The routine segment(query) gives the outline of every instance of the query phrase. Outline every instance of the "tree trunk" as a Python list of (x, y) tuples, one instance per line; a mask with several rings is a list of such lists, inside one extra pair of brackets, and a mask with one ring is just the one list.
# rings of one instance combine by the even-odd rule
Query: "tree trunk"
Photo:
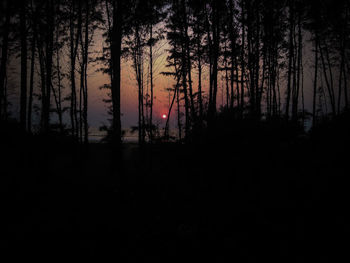
[[(291, 94), (292, 86), (292, 74), (293, 74), (292, 70), (293, 66), (294, 50), (293, 38), (294, 32), (294, 8), (290, 2), (289, 7), (289, 42), (288, 63), (288, 75), (287, 90), (286, 105), (285, 114), (286, 120), (289, 120), (289, 110)], [(289, 1), (292, 2), (292, 1), (293, 0)]]
[[(33, 29), (33, 33), (31, 47), (31, 60), (30, 79), (29, 93), (28, 104), (28, 108), (27, 127), (28, 130), (31, 134), (32, 126), (32, 112), (33, 96), (34, 78), (35, 60), (35, 56), (36, 36), (36, 30)], [(36, 27), (35, 21), (33, 21), (33, 27)]]
[(27, 102), (27, 44), (26, 11), (26, 7), (27, 1), (25, 0), (21, 0), (20, 7), (20, 23), (21, 45), (21, 78), (20, 101), (20, 123), (21, 129), (25, 130), (26, 128)]
[(226, 107), (228, 110), (230, 103), (229, 99), (230, 100), (229, 83), (228, 69), (227, 54), (227, 46), (226, 41), (225, 39), (224, 54), (224, 59), (225, 75), (225, 80), (226, 96)]
[(191, 69), (192, 71), (191, 62), (190, 46), (188, 32), (187, 12), (185, 2), (186, 1), (182, 0), (182, 10), (183, 14), (184, 30), (184, 37), (186, 53), (186, 65), (188, 77), (188, 88), (190, 100), (190, 104), (191, 116), (192, 122), (193, 120), (194, 122), (196, 113), (195, 112), (195, 108), (193, 94), (192, 82)]
[(345, 106), (345, 110), (348, 110), (349, 108), (349, 104), (347, 85), (347, 79), (345, 66), (343, 67), (344, 83), (344, 90)]
[(215, 1), (212, 7), (213, 9), (213, 23), (212, 27), (213, 41), (213, 66), (212, 73), (213, 89), (212, 100), (210, 106), (209, 113), (210, 115), (209, 120), (213, 118), (216, 114), (217, 95), (218, 83), (217, 74), (218, 76), (218, 60), (219, 54), (220, 32), (219, 17), (217, 4)]
[(71, 135), (76, 138), (76, 128), (77, 130), (75, 118), (76, 110), (76, 91), (75, 72), (76, 56), (75, 52), (75, 48), (74, 29), (75, 27), (73, 18), (74, 19), (75, 4), (73, 1), (71, 4), (70, 25), (70, 76), (71, 88), (70, 107), (70, 111), (71, 131)]
[[(233, 15), (234, 17), (233, 10), (233, 0), (230, 0), (229, 3), (229, 17), (230, 15), (229, 22), (229, 35), (231, 46), (231, 53), (230, 51), (231, 56), (230, 79), (230, 92), (231, 90), (230, 106), (231, 110), (233, 110), (234, 104), (234, 65), (237, 63), (233, 62), (236, 60), (235, 55), (234, 49), (235, 45), (234, 35), (233, 30)], [(239, 89), (237, 89), (237, 106), (239, 109)]]
[(180, 94), (179, 86), (176, 88), (178, 89), (176, 94), (177, 106), (177, 117), (178, 127), (178, 131), (179, 141), (183, 140), (182, 139), (182, 129), (181, 118), (180, 101), (180, 97), (179, 92)]
[(179, 81), (181, 79), (177, 78), (177, 82), (175, 86), (174, 87), (174, 94), (172, 99), (171, 102), (168, 112), (166, 123), (165, 127), (164, 136), (166, 139), (169, 139), (169, 124), (172, 108), (176, 97), (177, 91), (178, 93)]
[(151, 94), (150, 103), (150, 122), (149, 126), (150, 130), (150, 142), (152, 145), (153, 141), (153, 101), (153, 96), (154, 98), (153, 89), (153, 27), (151, 23), (150, 28), (150, 51), (150, 58), (149, 56), (150, 62), (150, 90)]
[(186, 56), (186, 50), (184, 46), (184, 43), (182, 43), (182, 51), (181, 49), (182, 57), (182, 66), (181, 70), (182, 74), (182, 83), (184, 95), (185, 105), (185, 138), (188, 138), (190, 129), (190, 113), (189, 115), (190, 104), (188, 99), (187, 80), (187, 71), (186, 67), (187, 63)]
[(240, 118), (243, 118), (244, 108), (244, 84), (245, 66), (245, 0), (241, 0), (242, 9), (242, 13), (241, 17), (242, 21), (242, 38), (241, 57), (241, 96), (240, 101), (241, 99), (240, 106)]
[(0, 120), (5, 118), (7, 114), (6, 110), (5, 110), (7, 106), (6, 103), (5, 84), (7, 68), (8, 50), (9, 31), (10, 21), (10, 12), (7, 9), (6, 12), (5, 22), (3, 28), (3, 34), (2, 49), (1, 47), (2, 52), (1, 56), (0, 73)]
[(331, 100), (332, 110), (334, 117), (336, 114), (335, 95), (334, 90), (334, 86), (333, 75), (332, 64), (331, 64), (329, 52), (328, 47), (326, 41), (325, 44), (325, 48), (327, 64), (329, 72), (330, 82), (330, 88)]
[(87, 74), (88, 62), (89, 42), (89, 33), (90, 13), (90, 6), (89, 1), (86, 1), (86, 8), (85, 29), (85, 37), (83, 57), (84, 68), (83, 77), (84, 84), (83, 97), (83, 116), (84, 136), (84, 143), (88, 145), (88, 128), (89, 130), (88, 123), (88, 89)]
[[(197, 43), (198, 69), (198, 93), (199, 111), (199, 115), (201, 123), (203, 119), (203, 111), (202, 92), (202, 66), (201, 62), (202, 58), (201, 57), (201, 44), (199, 34), (197, 36)], [(197, 29), (199, 33), (199, 27), (197, 23)]]
[(113, 21), (111, 41), (111, 53), (112, 75), (112, 83), (111, 87), (112, 103), (112, 139), (113, 143), (117, 146), (121, 144), (121, 110), (120, 106), (121, 71), (121, 54), (122, 32), (122, 21), (123, 23), (121, 1), (113, 1)]
[(335, 105), (334, 100), (332, 86), (329, 81), (327, 72), (326, 65), (322, 48), (320, 43), (318, 43), (319, 45), (321, 61), (323, 70), (323, 74), (325, 79), (328, 93), (329, 98), (331, 105), (333, 118), (336, 114)]
[(338, 88), (338, 92), (337, 113), (340, 114), (341, 108), (341, 102), (342, 86), (342, 80), (344, 64), (344, 57), (345, 56), (341, 55), (341, 61), (339, 65), (339, 77)]
[(314, 82), (313, 99), (313, 106), (312, 119), (312, 123), (313, 127), (315, 127), (316, 121), (316, 103), (317, 89), (317, 85), (318, 67), (318, 37), (316, 32), (315, 41), (315, 61), (314, 68), (315, 66), (314, 77)]
[[(57, 74), (57, 79), (58, 83), (57, 84), (58, 92), (57, 99), (58, 103), (57, 107), (59, 123), (60, 133), (63, 134), (63, 130), (64, 130), (63, 126), (63, 122), (62, 103), (62, 84), (61, 82), (62, 80), (60, 67), (60, 63), (59, 48), (57, 48), (56, 60)], [(58, 43), (58, 32), (57, 34), (56, 40)]]
[(54, 20), (53, 2), (52, 0), (47, 2), (46, 6), (47, 24), (47, 29), (45, 42), (46, 46), (45, 62), (46, 70), (46, 88), (45, 95), (43, 98), (43, 133), (45, 134), (49, 132), (50, 114), (50, 108), (52, 81), (52, 64), (53, 42)]

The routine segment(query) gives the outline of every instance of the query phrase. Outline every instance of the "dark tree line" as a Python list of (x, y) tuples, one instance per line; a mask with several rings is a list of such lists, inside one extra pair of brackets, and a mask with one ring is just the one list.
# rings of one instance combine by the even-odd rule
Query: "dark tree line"
[[(349, 108), (348, 82), (350, 73), (349, 17), (350, 1), (346, 0), (335, 1), (263, 0), (147, 0), (116, 1), (110, 0), (91, 1), (75, 0), (22, 0), (18, 1), (2, 1), (0, 11), (0, 43), (1, 47), (0, 72), (0, 115), (2, 120), (9, 118), (8, 79), (10, 62), (16, 58), (20, 60), (19, 97), (19, 123), (23, 130), (33, 131), (33, 110), (40, 113), (39, 131), (44, 134), (56, 131), (62, 134), (69, 134), (81, 143), (87, 143), (89, 130), (88, 117), (88, 71), (91, 63), (97, 63), (100, 70), (110, 76), (110, 83), (103, 86), (109, 90), (110, 98), (105, 101), (110, 103), (111, 124), (108, 128), (110, 138), (118, 145), (122, 139), (121, 114), (121, 77), (122, 59), (130, 61), (134, 71), (138, 93), (138, 131), (140, 143), (151, 142), (155, 139), (155, 128), (153, 116), (154, 100), (154, 50), (161, 39), (167, 39), (167, 70), (161, 74), (174, 78), (174, 85), (167, 90), (172, 93), (164, 135), (168, 138), (170, 118), (176, 112), (179, 139), (188, 141), (204, 129), (214, 129), (217, 116), (223, 111), (228, 112), (233, 119), (272, 120), (277, 119), (303, 126), (308, 119), (315, 127), (323, 118), (333, 118)], [(98, 30), (103, 31), (104, 49), (101, 56), (91, 55), (97, 50), (92, 50), (94, 35)], [(305, 71), (312, 72), (312, 85), (305, 85)], [(306, 94), (312, 94), (311, 107), (307, 107)], [(222, 93), (222, 104), (218, 101)]]

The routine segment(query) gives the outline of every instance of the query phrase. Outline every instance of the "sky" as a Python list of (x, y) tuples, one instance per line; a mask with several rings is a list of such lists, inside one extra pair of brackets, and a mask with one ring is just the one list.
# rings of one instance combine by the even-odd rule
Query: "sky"
[[(173, 71), (173, 68), (166, 68), (167, 61), (166, 60), (168, 47), (165, 39), (159, 43), (154, 49), (155, 64), (154, 69), (154, 123), (159, 122), (160, 126), (164, 126), (166, 121), (161, 118), (162, 114), (167, 114), (172, 96), (166, 89), (174, 86), (175, 82), (172, 76), (164, 76), (159, 73), (163, 71)], [(122, 62), (121, 85), (121, 95), (122, 127), (127, 128), (137, 125), (138, 117), (138, 98), (137, 83), (134, 75), (134, 71), (129, 60), (123, 59)], [(107, 111), (107, 105), (103, 102), (103, 98), (107, 98), (107, 91), (98, 89), (104, 84), (110, 83), (109, 76), (95, 71), (99, 66), (90, 65), (89, 77), (88, 81), (89, 89), (89, 123), (91, 127), (98, 127), (107, 120), (108, 116)], [(311, 110), (313, 77), (313, 61), (309, 54), (312, 47), (307, 41), (304, 41), (304, 89), (305, 105), (306, 109)], [(219, 75), (218, 80), (218, 94), (217, 98), (218, 108), (223, 104), (225, 93), (223, 89), (224, 84)], [(203, 66), (202, 83), (204, 92), (208, 93), (208, 71), (207, 66)], [(198, 76), (197, 69), (193, 67), (192, 71), (193, 87), (194, 91), (197, 91), (198, 81)], [(92, 49), (101, 51), (103, 43), (101, 35), (96, 35), (96, 45)], [(175, 108), (173, 106), (171, 124), (175, 128), (175, 117), (176, 113)], [(284, 80), (282, 78), (281, 83), (281, 99), (283, 105), (284, 103), (284, 97), (283, 85)], [(148, 61), (146, 58), (145, 65), (145, 81), (146, 85), (148, 65)]]
[[(163, 114), (167, 114), (172, 96), (166, 89), (172, 88), (175, 82), (172, 76), (166, 76), (159, 74), (163, 71), (173, 71), (173, 68), (166, 68), (168, 51), (168, 47), (165, 39), (160, 41), (154, 48), (154, 106), (153, 115), (154, 123), (159, 125), (160, 129), (165, 126), (165, 121), (162, 117)], [(108, 75), (97, 70), (102, 66), (90, 62), (88, 66), (88, 120), (91, 130), (97, 131), (100, 126), (108, 123), (107, 104), (102, 100), (108, 98), (107, 90), (99, 88), (105, 84), (109, 84), (110, 80)], [(128, 129), (132, 126), (136, 126), (138, 121), (138, 97), (137, 84), (131, 64), (130, 59), (122, 59), (121, 86), (121, 109), (122, 115), (121, 120), (123, 129)], [(14, 116), (18, 116), (19, 109), (19, 87), (20, 83), (19, 72), (19, 59), (12, 55), (10, 69), (11, 73), (9, 77), (9, 89), (10, 100), (13, 104), (11, 109)], [(305, 101), (306, 108), (310, 110), (312, 95), (313, 62), (312, 57), (309, 56), (311, 48), (310, 43), (304, 41), (304, 79)], [(94, 42), (90, 49), (94, 53), (102, 53), (103, 46), (107, 45), (102, 38), (102, 31), (96, 31), (94, 38)], [(202, 83), (204, 92), (208, 93), (208, 74), (207, 66), (203, 67)], [(68, 50), (62, 50), (62, 63), (63, 70), (69, 71), (69, 62), (67, 54)], [(218, 109), (223, 102), (223, 85), (220, 75), (218, 78), (219, 82), (218, 99)], [(194, 93), (197, 90), (198, 76), (197, 69), (193, 68), (192, 76)], [(145, 90), (149, 89), (149, 83), (147, 80), (148, 60), (146, 58), (144, 67), (145, 75)], [(171, 116), (170, 128), (175, 128), (176, 116), (175, 106)], [(284, 100), (283, 83), (282, 79), (281, 86), (282, 105)], [(70, 82), (66, 81), (66, 92), (69, 92)], [(66, 114), (66, 120), (69, 124), (68, 114)], [(36, 84), (37, 90), (40, 84), (38, 81)], [(79, 76), (76, 83), (79, 87)], [(149, 56), (146, 49), (145, 57)], [(35, 116), (38, 119), (40, 115)]]
[[(164, 76), (160, 72), (173, 71), (173, 68), (166, 68), (167, 63), (166, 59), (168, 55), (167, 49), (169, 48), (166, 40), (160, 40), (153, 49), (153, 56), (154, 64), (153, 68), (154, 80), (154, 97), (153, 120), (155, 124), (159, 124), (160, 127), (164, 127), (166, 121), (162, 117), (163, 114), (168, 114), (169, 107), (173, 92), (169, 93), (166, 89), (174, 87), (175, 81), (172, 76)], [(137, 84), (133, 67), (129, 58), (122, 59), (121, 80), (121, 96), (122, 128), (127, 129), (132, 126), (136, 126), (138, 121), (138, 95)], [(100, 66), (90, 64), (88, 79), (89, 99), (89, 110), (88, 115), (89, 121), (89, 125), (96, 128), (107, 122), (108, 115), (107, 112), (107, 105), (103, 101), (104, 98), (108, 98), (106, 89), (98, 89), (105, 84), (109, 84), (110, 80), (108, 75), (96, 71)], [(146, 48), (145, 53), (144, 71), (145, 92), (150, 89), (148, 74), (148, 51)], [(95, 44), (90, 48), (98, 52), (102, 52), (102, 48), (104, 44), (101, 35), (98, 31), (95, 40)], [(195, 91), (197, 90), (198, 76), (195, 69), (193, 71), (193, 86)], [(174, 106), (171, 115), (171, 126), (175, 125), (175, 108)], [(204, 69), (203, 80), (207, 78), (205, 73), (206, 69)], [(203, 89), (206, 90), (206, 83), (203, 83)]]
[[(96, 63), (89, 63), (88, 68), (88, 122), (91, 129), (96, 132), (103, 124), (108, 124), (108, 106), (103, 100), (108, 98), (108, 90), (99, 88), (105, 84), (110, 84), (110, 78), (108, 74), (105, 74), (98, 70), (102, 66)], [(159, 123), (160, 127), (165, 126), (165, 121), (162, 117), (163, 114), (168, 114), (169, 102), (169, 92), (165, 90), (172, 87), (175, 83), (174, 78), (161, 75), (160, 72), (173, 70), (165, 67), (167, 54), (166, 39), (158, 43), (154, 48), (154, 101), (153, 118), (155, 124)], [(137, 84), (132, 66), (129, 58), (122, 59), (121, 84), (121, 109), (122, 115), (121, 120), (123, 129), (128, 129), (132, 126), (136, 126), (138, 121), (138, 97)], [(20, 59), (13, 54), (10, 58), (8, 85), (9, 99), (12, 104), (9, 109), (14, 117), (18, 118), (19, 114), (19, 98), (20, 76)], [(102, 54), (102, 49), (106, 44), (102, 37), (102, 31), (96, 31), (93, 44), (90, 48), (92, 58), (96, 54)], [(60, 62), (63, 72), (68, 73), (70, 68), (70, 63), (68, 58), (69, 50), (64, 47), (61, 52), (61, 58)], [(145, 78), (145, 90), (149, 89), (149, 81), (147, 82), (148, 59), (145, 59)], [(39, 92), (40, 88), (40, 81), (37, 74), (34, 86), (34, 92)], [(64, 93), (69, 94), (70, 80), (65, 80), (62, 84), (66, 87)], [(36, 114), (33, 118), (39, 123), (40, 114)], [(80, 78), (77, 73), (76, 84), (79, 87)], [(65, 116), (65, 121), (69, 123), (69, 116), (68, 112)], [(53, 123), (56, 119), (54, 113), (51, 118)], [(172, 117), (170, 126), (175, 120)], [(54, 108), (54, 102), (52, 98), (51, 103)], [(38, 64), (35, 71), (38, 72)], [(149, 56), (146, 52), (144, 56)]]

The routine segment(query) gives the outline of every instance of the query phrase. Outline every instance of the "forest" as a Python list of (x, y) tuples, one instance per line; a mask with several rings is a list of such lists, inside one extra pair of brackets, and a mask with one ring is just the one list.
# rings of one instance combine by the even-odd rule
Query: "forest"
[[(3, 0), (0, 4), (0, 110), (1, 191), (3, 212), (1, 249), (11, 254), (18, 249), (35, 258), (39, 255), (50, 258), (62, 251), (64, 255), (109, 255), (138, 262), (146, 260), (174, 262), (193, 255), (193, 262), (213, 257), (213, 263), (232, 260), (260, 262), (263, 258), (294, 262), (333, 262), (346, 254), (346, 242), (341, 241), (350, 231), (348, 218), (345, 212), (349, 199), (347, 179), (350, 139), (349, 87), (350, 83), (350, 0), (31, 0)], [(109, 122), (98, 127), (105, 137), (99, 142), (91, 141), (91, 100), (96, 94), (96, 88), (91, 81), (95, 73), (106, 77), (107, 82), (97, 88), (107, 96), (103, 100)], [(137, 122), (132, 128), (137, 136), (137, 144), (125, 141), (126, 128), (121, 119), (127, 112), (125, 94), (131, 94), (136, 102)], [(159, 91), (162, 87), (167, 93), (168, 101), (162, 128), (158, 124)], [(132, 85), (125, 85), (126, 71), (132, 76)], [(171, 86), (155, 84), (165, 78)], [(160, 51), (165, 58), (160, 62)]]

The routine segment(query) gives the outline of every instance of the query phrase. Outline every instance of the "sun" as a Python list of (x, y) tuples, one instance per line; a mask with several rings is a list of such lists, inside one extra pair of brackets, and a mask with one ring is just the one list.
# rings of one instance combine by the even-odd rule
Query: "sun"
[(167, 115), (166, 114), (162, 114), (162, 118), (165, 119), (167, 118)]

